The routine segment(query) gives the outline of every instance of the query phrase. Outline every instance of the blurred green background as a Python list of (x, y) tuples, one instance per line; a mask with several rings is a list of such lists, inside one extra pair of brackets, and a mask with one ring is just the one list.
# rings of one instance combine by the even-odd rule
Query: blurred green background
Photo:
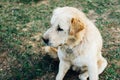
[[(70, 6), (75, 7), (82, 10), (95, 24), (99, 29), (103, 37), (104, 44), (103, 47), (103, 56), (107, 59), (108, 63), (108, 65), (106, 69), (100, 76), (100, 80), (119, 80), (120, 78), (120, 0), (0, 0), (0, 80), (54, 80), (58, 70), (58, 62), (52, 59), (48, 56), (43, 56), (42, 54), (41, 47), (45, 45), (44, 44), (41, 39), (42, 34), (50, 27), (50, 20), (52, 13), (53, 9), (57, 7)], [(66, 76), (65, 75), (65, 80), (79, 80), (77, 76), (78, 75), (77, 73), (70, 70)]]

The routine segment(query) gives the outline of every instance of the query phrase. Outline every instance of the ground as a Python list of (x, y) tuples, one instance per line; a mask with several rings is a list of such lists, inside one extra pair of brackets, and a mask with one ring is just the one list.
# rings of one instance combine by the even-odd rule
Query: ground
[[(100, 75), (100, 80), (119, 80), (120, 78), (120, 0), (0, 0), (0, 80), (54, 80), (58, 70), (58, 61), (55, 60), (43, 54), (45, 52), (42, 52), (41, 47), (45, 45), (42, 41), (41, 38), (42, 34), (50, 27), (50, 20), (52, 13), (53, 9), (57, 7), (68, 6), (72, 6), (82, 10), (95, 24), (98, 28), (102, 34), (104, 43), (102, 52), (104, 57), (108, 60), (108, 65), (104, 72)], [(64, 80), (78, 80), (78, 76), (77, 78), (78, 73), (71, 70), (66, 75)]]

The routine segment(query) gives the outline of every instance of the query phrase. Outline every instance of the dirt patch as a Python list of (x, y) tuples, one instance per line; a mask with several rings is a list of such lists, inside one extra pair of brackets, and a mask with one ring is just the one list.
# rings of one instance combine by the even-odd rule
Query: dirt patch
[(46, 73), (44, 76), (40, 77), (36, 78), (38, 79), (32, 79), (35, 80), (54, 80), (55, 78), (55, 73)]
[(96, 20), (99, 16), (97, 13), (96, 14), (94, 10), (89, 10), (88, 16), (90, 20), (93, 20), (91, 21), (96, 22)]
[(47, 0), (43, 0), (38, 2), (36, 3), (38, 4), (34, 3), (33, 2), (32, 6), (38, 6), (43, 5), (41, 4), (48, 5), (49, 3), (49, 1)]
[(7, 52), (2, 52), (4, 53), (0, 54), (0, 71), (5, 70), (9, 68), (9, 62), (10, 58), (9, 60)]
[(108, 30), (110, 35), (111, 35), (111, 40), (109, 41), (109, 45), (114, 44), (120, 44), (120, 28), (118, 27), (113, 27), (106, 29)]

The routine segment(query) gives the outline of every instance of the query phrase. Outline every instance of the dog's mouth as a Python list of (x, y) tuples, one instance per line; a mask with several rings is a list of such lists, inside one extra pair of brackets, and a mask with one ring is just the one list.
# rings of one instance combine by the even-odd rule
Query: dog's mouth
[(66, 46), (64, 45), (66, 44), (61, 44), (57, 46), (53, 46), (52, 44), (48, 45), (46, 45), (57, 49), (60, 47)]
[(63, 46), (61, 44), (56, 46), (56, 45), (51, 44), (53, 43), (49, 43), (46, 45), (57, 49), (59, 48), (57, 47)]

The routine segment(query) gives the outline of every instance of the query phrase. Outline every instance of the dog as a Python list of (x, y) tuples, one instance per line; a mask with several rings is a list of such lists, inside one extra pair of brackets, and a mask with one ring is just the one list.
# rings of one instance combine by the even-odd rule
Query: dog
[[(103, 72), (107, 65), (107, 61), (102, 55), (101, 51), (103, 42), (102, 41), (102, 37), (98, 29), (94, 24), (94, 23), (89, 20), (82, 11), (79, 10), (73, 7), (57, 7), (53, 12), (53, 14), (51, 20), (51, 27), (44, 33), (43, 37), (43, 41), (49, 46), (55, 48), (55, 55), (57, 51), (57, 55), (60, 61), (59, 65), (59, 69), (58, 73), (56, 77), (56, 80), (63, 80), (64, 77), (67, 72), (70, 68), (71, 66), (75, 66), (72, 68), (77, 69), (75, 68), (80, 68), (84, 69), (85, 67), (85, 72), (81, 74), (78, 76), (80, 80), (87, 80), (88, 76), (89, 78), (89, 80), (98, 80), (99, 78), (99, 74), (101, 74)], [(50, 48), (49, 49), (50, 51)]]

